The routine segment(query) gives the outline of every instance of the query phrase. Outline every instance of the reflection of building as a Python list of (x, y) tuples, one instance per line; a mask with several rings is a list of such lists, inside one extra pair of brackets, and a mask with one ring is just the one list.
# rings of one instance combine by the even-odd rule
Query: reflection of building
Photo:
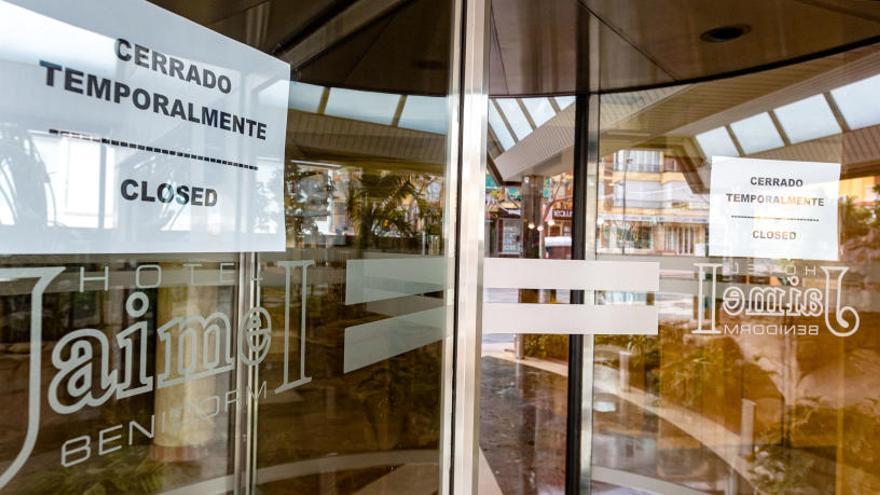
[(524, 233), (532, 233), (542, 258), (563, 259), (570, 257), (572, 220), (573, 213), (571, 204), (572, 190), (571, 173), (563, 173), (547, 178), (535, 176), (541, 183), (536, 189), (537, 194), (532, 194), (532, 205), (528, 208), (523, 207), (525, 187), (499, 186), (489, 177), (487, 184), (487, 237), (488, 255), (493, 256), (521, 256), (523, 252)]
[(487, 251), (493, 256), (510, 256), (519, 257), (522, 253), (522, 224), (519, 188), (498, 186), (490, 177), (487, 181), (486, 196), (486, 233)]
[(619, 151), (603, 158), (601, 163), (600, 194), (603, 198), (598, 215), (598, 241), (597, 248), (600, 253), (662, 254), (685, 255), (705, 255), (708, 215), (708, 202), (706, 196), (693, 193), (685, 180), (680, 163), (675, 157), (666, 156), (662, 150), (628, 149)]

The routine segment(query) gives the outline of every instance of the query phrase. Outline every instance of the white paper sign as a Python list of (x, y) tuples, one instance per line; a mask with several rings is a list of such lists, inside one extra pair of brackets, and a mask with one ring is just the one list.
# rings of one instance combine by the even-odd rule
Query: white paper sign
[(720, 157), (712, 157), (710, 203), (710, 256), (786, 259), (838, 260), (838, 186), (841, 164), (827, 163)]
[(0, 254), (127, 253), (277, 251), (284, 249), (283, 172), (289, 78), (288, 64), (144, 1), (133, 0), (93, 0), (86, 2), (0, 1)]

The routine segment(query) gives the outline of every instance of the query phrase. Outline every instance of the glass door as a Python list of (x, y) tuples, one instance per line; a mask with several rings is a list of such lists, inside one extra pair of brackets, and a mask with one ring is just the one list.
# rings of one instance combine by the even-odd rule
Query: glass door
[[(5, 235), (0, 270), (0, 408), (0, 489), (10, 493), (323, 493), (439, 493), (449, 466), (451, 345), (456, 184), (453, 77), (453, 2), (414, 1), (388, 8), (365, 2), (243, 2), (118, 2), (79, 9), (23, 0), (0, 3), (0, 231)], [(35, 94), (15, 92), (27, 82)]]
[[(569, 336), (564, 333), (552, 333), (526, 325), (490, 326), (483, 324), (480, 396), (480, 487), (487, 494), (519, 494), (562, 493), (565, 485)], [(573, 139), (575, 129), (571, 123), (574, 110), (574, 97), (489, 98), (488, 165), (485, 200), (486, 261), (531, 260), (537, 270), (545, 260), (571, 260), (573, 217), (573, 174), (571, 150), (547, 142), (547, 129), (553, 129), (566, 141)], [(484, 307), (490, 308), (497, 304), (570, 304), (572, 291), (568, 289), (542, 288), (527, 284), (520, 288), (485, 287)]]
[[(871, 46), (812, 61), (728, 79), (634, 92), (603, 95), (601, 128), (595, 251), (601, 260), (653, 260), (661, 264), (661, 290), (652, 296), (661, 316), (657, 336), (596, 336), (594, 360), (588, 365), (593, 384), (592, 405), (591, 475), (593, 493), (619, 493), (621, 489), (655, 493), (870, 493), (879, 490), (875, 434), (879, 425), (876, 368), (880, 362), (873, 317), (878, 294), (874, 245), (878, 194), (876, 136), (880, 113), (872, 95), (877, 83), (877, 46)], [(645, 295), (614, 291), (599, 296), (629, 302)]]

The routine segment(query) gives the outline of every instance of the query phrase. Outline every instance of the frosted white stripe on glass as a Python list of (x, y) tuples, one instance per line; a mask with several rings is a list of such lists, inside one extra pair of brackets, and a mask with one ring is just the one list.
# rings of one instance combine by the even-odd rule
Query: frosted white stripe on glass
[[(658, 308), (653, 306), (626, 304), (597, 305), (591, 304), (553, 304), (483, 303), (482, 330), (484, 334), (501, 333), (559, 334), (656, 334), (658, 327)], [(570, 289), (642, 292), (659, 291), (659, 262), (559, 260), (496, 258), (486, 258), (484, 262), (484, 287), (488, 289), (520, 288), (533, 289)]]
[(484, 287), (489, 288), (556, 289), (567, 289), (631, 291), (650, 292), (659, 290), (659, 262), (599, 261), (530, 259), (500, 258), (485, 258), (484, 263)]
[(484, 304), (482, 334), (500, 333), (505, 334), (517, 333), (538, 334), (643, 334), (656, 335), (658, 327), (658, 311), (657, 306), (628, 305), (557, 304), (494, 303)]
[(348, 260), (346, 268), (346, 291), (345, 304), (348, 305), (440, 291), (444, 290), (444, 284), (446, 272), (446, 259), (440, 255), (430, 257), (410, 257), (374, 259)]

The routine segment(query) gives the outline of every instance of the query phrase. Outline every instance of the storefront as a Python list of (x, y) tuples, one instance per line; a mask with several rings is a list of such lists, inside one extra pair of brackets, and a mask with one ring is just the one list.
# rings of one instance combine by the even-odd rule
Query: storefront
[(856, 1), (699, 1), (509, 0), (316, 1), (98, 0), (78, 3), (0, 0), (0, 411), (0, 493), (508, 494), (585, 493), (863, 494), (880, 492), (880, 338), (875, 334), (880, 238), (880, 5)]

